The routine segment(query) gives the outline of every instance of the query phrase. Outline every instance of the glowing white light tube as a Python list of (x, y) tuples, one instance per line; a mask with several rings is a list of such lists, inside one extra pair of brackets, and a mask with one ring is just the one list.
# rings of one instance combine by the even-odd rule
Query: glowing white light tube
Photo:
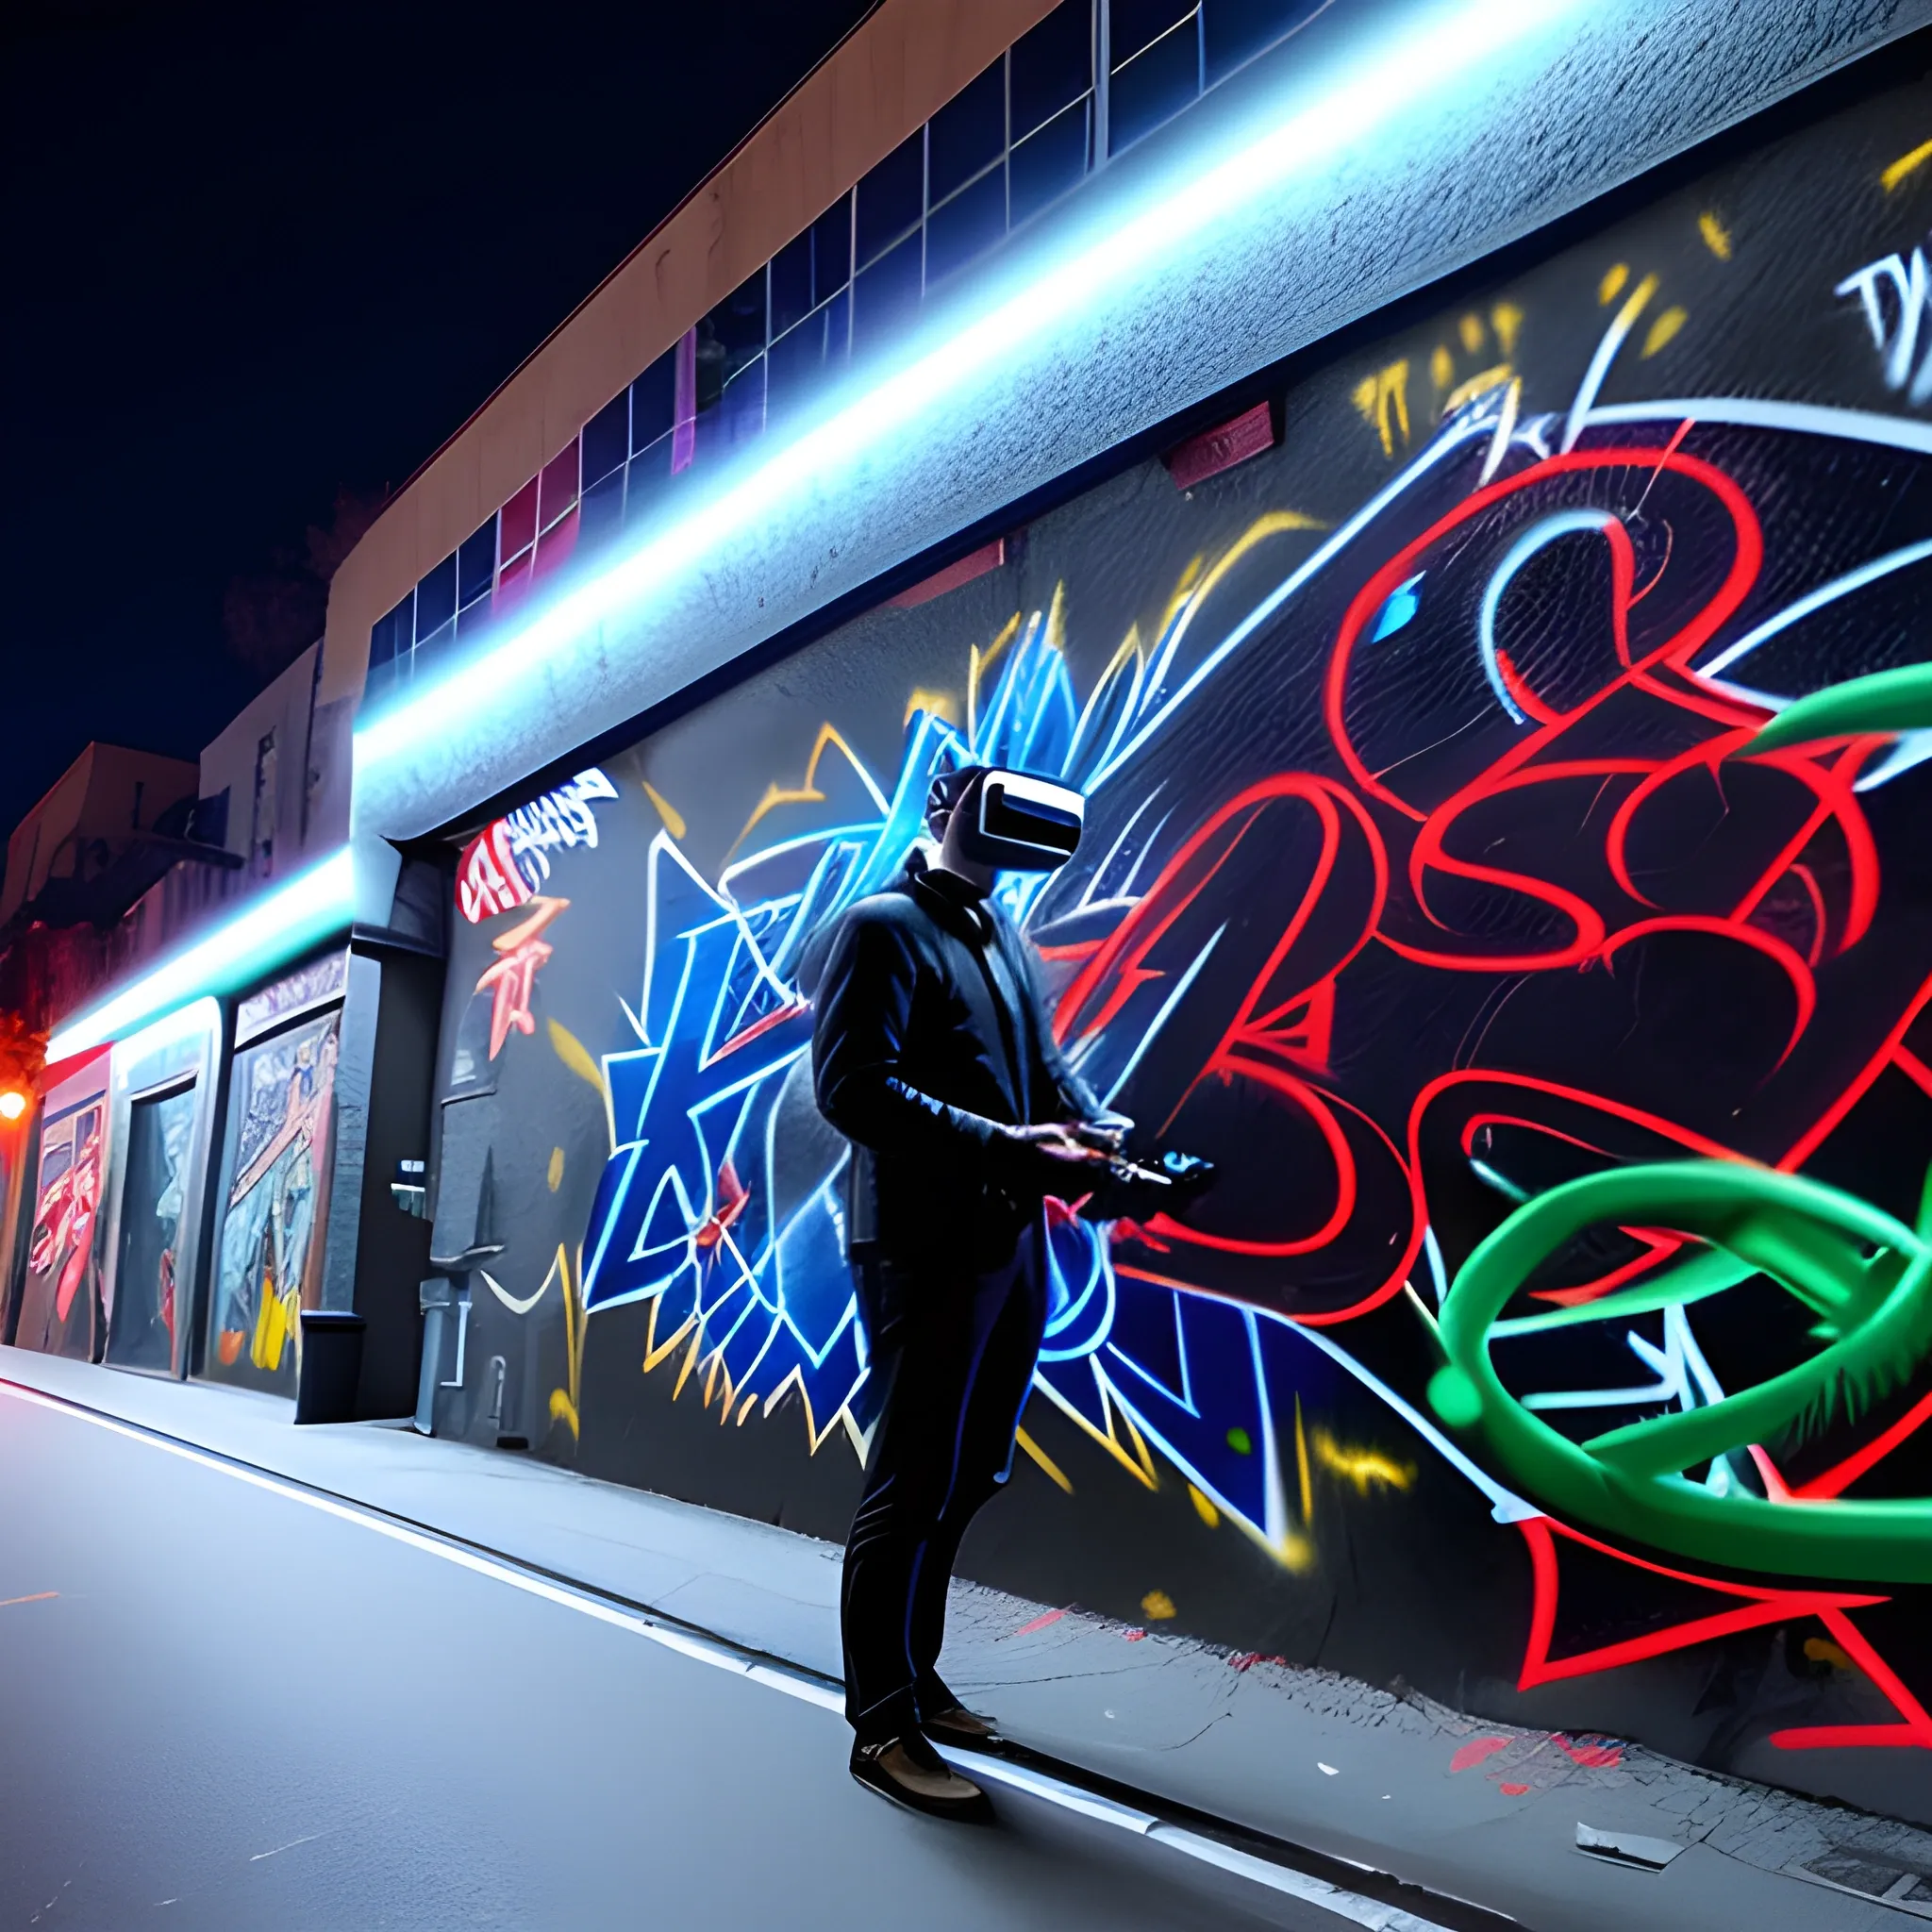
[[(469, 736), (540, 704), (532, 679), (571, 677), (575, 651), (588, 674), (612, 641), (600, 628), (619, 613), (635, 617), (648, 594), (704, 567), (760, 525), (858, 479), (866, 465), (970, 382), (1053, 344), (1072, 318), (1104, 319), (1137, 284), (1158, 279), (1208, 246), (1207, 231), (1263, 207), (1299, 175), (1391, 129), (1427, 99), (1457, 93), (1512, 45), (1555, 30), (1582, 0), (1462, 0), (1437, 8), (1372, 45), (1326, 93), (1181, 181), (1161, 180), (1150, 204), (1068, 253), (1028, 283), (993, 291), (991, 307), (780, 447), (736, 483), (647, 538), (638, 548), (474, 658), (455, 663), (443, 677), (418, 686), (370, 719), (354, 738), (358, 790), (451, 744), (452, 721), (461, 720)], [(1212, 238), (1217, 247), (1240, 247), (1236, 232)]]
[(117, 1039), (202, 995), (232, 991), (268, 973), (350, 924), (354, 911), (354, 864), (346, 848), (244, 906), (223, 923), (95, 1007), (58, 1027), (48, 1043), (47, 1058), (51, 1064)]

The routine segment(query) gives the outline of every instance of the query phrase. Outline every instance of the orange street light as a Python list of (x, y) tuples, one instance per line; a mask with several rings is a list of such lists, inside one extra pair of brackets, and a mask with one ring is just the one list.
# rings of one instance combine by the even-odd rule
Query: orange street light
[(27, 1096), (18, 1090), (10, 1089), (0, 1092), (0, 1118), (9, 1123), (18, 1121), (26, 1111), (29, 1104)]

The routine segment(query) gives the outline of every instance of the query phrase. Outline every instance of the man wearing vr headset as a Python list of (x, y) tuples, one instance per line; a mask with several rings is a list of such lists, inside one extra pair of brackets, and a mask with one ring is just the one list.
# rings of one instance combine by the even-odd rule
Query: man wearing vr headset
[(987, 1816), (985, 1794), (947, 1766), (925, 1733), (955, 1742), (987, 1740), (993, 1727), (963, 1707), (937, 1674), (951, 1571), (968, 1522), (1006, 1479), (1048, 1312), (1043, 1200), (1087, 1194), (1130, 1123), (1107, 1113), (1061, 1056), (1043, 1008), (1030, 947), (991, 895), (998, 871), (1057, 869), (1077, 846), (1085, 810), (1079, 792), (1027, 774), (974, 765), (940, 775), (930, 788), (925, 817), (939, 855), (916, 852), (895, 885), (846, 912), (817, 989), (813, 1060), (820, 1111), (852, 1144), (847, 1230), (874, 1374), (885, 1392), (845, 1558), (841, 1610), (853, 1774), (881, 1794), (937, 1816)]

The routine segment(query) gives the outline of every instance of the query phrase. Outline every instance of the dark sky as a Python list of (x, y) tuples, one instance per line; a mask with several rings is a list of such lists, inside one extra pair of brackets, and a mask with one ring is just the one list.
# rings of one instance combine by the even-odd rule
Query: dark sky
[(0, 838), (92, 737), (193, 757), (264, 680), (225, 638), (224, 608), (232, 584), (299, 567), (308, 525), (329, 525), (339, 491), (369, 497), (401, 482), (867, 10), (869, 0), (705, 0), (703, 5), (425, 5), (400, 0), (221, 4), (221, 0), (17, 0), (0, 42), (0, 150), (6, 158), (0, 254), (0, 432), (8, 568), (0, 623)]

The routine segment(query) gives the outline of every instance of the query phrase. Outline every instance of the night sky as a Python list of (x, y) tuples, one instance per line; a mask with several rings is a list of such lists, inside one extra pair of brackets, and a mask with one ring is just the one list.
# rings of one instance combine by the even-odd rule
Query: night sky
[(0, 714), (8, 724), (0, 769), (0, 837), (92, 738), (193, 757), (291, 652), (320, 633), (312, 552), (410, 473), (869, 8), (868, 0), (708, 0), (704, 6), (424, 6), (397, 0), (236, 6), (203, 0), (24, 0), (0, 35), (0, 144), (6, 156), (0, 352), (8, 594), (0, 627)]

